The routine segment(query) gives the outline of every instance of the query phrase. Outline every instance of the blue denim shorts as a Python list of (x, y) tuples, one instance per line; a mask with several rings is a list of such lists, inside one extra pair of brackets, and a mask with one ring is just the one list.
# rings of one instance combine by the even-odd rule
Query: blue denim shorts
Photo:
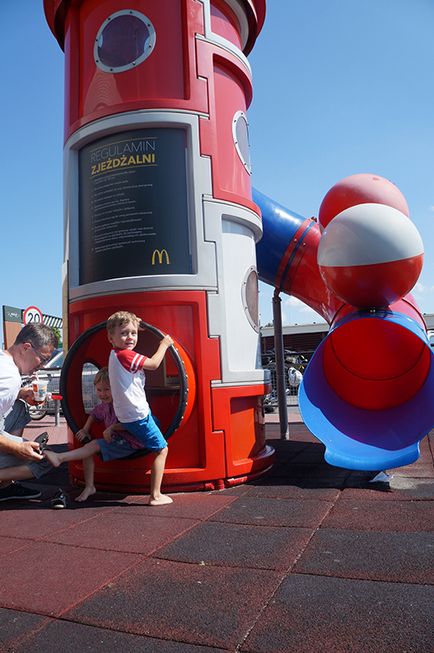
[(151, 413), (149, 413), (147, 417), (137, 421), (129, 423), (122, 423), (122, 426), (143, 444), (144, 448), (154, 451), (159, 451), (167, 447), (167, 443), (155, 421)]

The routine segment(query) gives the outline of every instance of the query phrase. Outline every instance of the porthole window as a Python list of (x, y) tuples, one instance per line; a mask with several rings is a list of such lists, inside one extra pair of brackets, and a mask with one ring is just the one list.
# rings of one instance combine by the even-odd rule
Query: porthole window
[(134, 10), (123, 10), (112, 14), (104, 21), (97, 33), (94, 46), (94, 59), (97, 66), (105, 72), (118, 73), (132, 69), (144, 61), (153, 51), (156, 40), (156, 32), (150, 20), (143, 14)]
[(252, 327), (257, 331), (259, 331), (259, 309), (258, 286), (258, 276), (257, 271), (254, 267), (248, 268), (248, 270), (243, 283), (242, 290), (242, 300), (246, 316)]
[(234, 116), (233, 120), (232, 129), (234, 144), (238, 154), (245, 168), (249, 175), (252, 173), (250, 154), (249, 133), (247, 117), (245, 113), (239, 110)]

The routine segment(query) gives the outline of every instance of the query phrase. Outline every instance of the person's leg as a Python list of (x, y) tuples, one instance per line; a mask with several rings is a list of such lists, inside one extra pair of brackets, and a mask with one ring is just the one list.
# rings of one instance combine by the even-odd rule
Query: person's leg
[(57, 453), (46, 448), (43, 454), (54, 467), (58, 467), (63, 463), (72, 461), (83, 460), (99, 452), (100, 450), (100, 446), (98, 440), (93, 440), (81, 447), (64, 453)]
[(149, 505), (154, 506), (168, 504), (173, 502), (170, 496), (161, 493), (161, 487), (168, 450), (167, 446), (158, 452), (155, 457), (151, 467), (150, 488), (150, 494)]
[(78, 502), (83, 502), (87, 500), (90, 496), (96, 493), (96, 489), (94, 485), (94, 470), (95, 466), (93, 456), (88, 457), (83, 459), (83, 469), (85, 482), (85, 486), (82, 492), (74, 500)]
[(147, 417), (136, 422), (124, 424), (122, 425), (142, 443), (145, 449), (149, 449), (156, 454), (151, 467), (150, 490), (150, 496), (149, 505), (153, 506), (173, 503), (173, 501), (170, 497), (161, 493), (161, 487), (168, 450), (167, 442), (155, 422), (151, 413)]
[(0, 481), (2, 486), (9, 484), (5, 482), (28, 480), (34, 478), (34, 476), (30, 468), (26, 464), (22, 464), (7, 468), (0, 469)]

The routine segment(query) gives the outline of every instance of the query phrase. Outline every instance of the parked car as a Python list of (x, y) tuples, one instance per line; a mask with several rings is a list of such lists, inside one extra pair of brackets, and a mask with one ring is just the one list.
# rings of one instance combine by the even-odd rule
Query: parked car
[[(45, 367), (40, 369), (37, 374), (39, 379), (47, 380), (47, 392), (56, 395), (60, 395), (60, 378), (64, 361), (64, 351), (61, 349), (57, 349), (50, 360)], [(90, 363), (85, 363), (83, 367), (82, 386), (83, 403), (86, 412), (90, 413), (92, 409), (98, 402), (93, 382), (94, 377), (98, 370), (95, 366)], [(43, 405), (31, 408), (32, 419), (42, 419), (47, 414), (54, 414), (56, 409), (55, 399), (47, 399)], [(26, 378), (23, 383), (28, 383), (30, 379)]]

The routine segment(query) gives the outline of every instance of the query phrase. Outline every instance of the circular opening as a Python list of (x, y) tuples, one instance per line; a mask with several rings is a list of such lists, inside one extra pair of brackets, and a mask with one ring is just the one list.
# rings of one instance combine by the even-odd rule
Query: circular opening
[(232, 128), (234, 144), (239, 157), (249, 175), (252, 173), (250, 154), (249, 131), (247, 117), (244, 112), (239, 111), (234, 115)]
[(399, 405), (413, 397), (422, 386), (429, 372), (430, 364), (430, 351), (424, 342), (411, 331), (398, 324), (386, 320), (371, 318), (361, 318), (340, 326), (330, 333), (325, 343), (323, 363), (327, 380), (338, 396), (352, 405), (370, 410), (380, 410)]
[(247, 272), (245, 279), (242, 286), (242, 300), (246, 316), (250, 324), (257, 331), (259, 331), (259, 314), (258, 291), (258, 274), (255, 268), (251, 267)]
[(144, 15), (134, 10), (123, 10), (110, 15), (99, 28), (95, 41), (94, 50), (94, 59), (97, 66), (105, 72), (117, 73), (125, 71), (135, 67), (144, 61), (152, 52), (155, 46), (156, 36), (155, 30), (150, 20)]
[[(70, 428), (74, 433), (81, 428), (87, 418), (87, 414), (97, 403), (93, 387), (93, 380), (98, 370), (107, 364), (111, 347), (106, 336), (106, 322), (102, 322), (84, 332), (74, 343), (68, 352), (63, 366), (60, 381), (63, 412)], [(167, 440), (179, 426), (183, 417), (187, 418), (187, 404), (190, 411), (194, 396), (189, 403), (189, 392), (186, 369), (182, 358), (176, 346), (171, 346), (168, 350), (164, 363), (155, 371), (147, 374), (146, 392), (152, 411), (161, 423), (161, 430)], [(141, 353), (148, 353), (157, 349), (160, 340), (164, 337), (162, 332), (154, 326), (146, 324), (146, 330), (139, 333), (139, 340), (136, 349)], [(190, 381), (192, 381), (192, 370), (189, 370)]]

